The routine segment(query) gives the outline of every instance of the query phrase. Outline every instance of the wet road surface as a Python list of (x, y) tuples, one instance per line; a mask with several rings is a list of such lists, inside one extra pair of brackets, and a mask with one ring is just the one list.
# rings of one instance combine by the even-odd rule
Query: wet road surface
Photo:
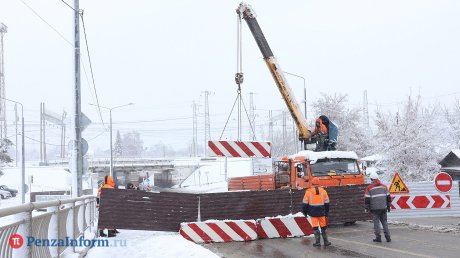
[(460, 235), (455, 233), (441, 233), (428, 230), (414, 230), (405, 225), (390, 225), (390, 231), (392, 235), (392, 242), (388, 243), (383, 239), (383, 243), (372, 243), (374, 237), (372, 224), (368, 222), (359, 222), (351, 226), (340, 226), (332, 227), (328, 230), (329, 234), (329, 239), (333, 244), (327, 247), (321, 246), (320, 248), (312, 246), (314, 239), (312, 236), (299, 238), (277, 239), (270, 239), (247, 242), (215, 243), (203, 245), (206, 248), (223, 257), (233, 258), (248, 257), (274, 257), (278, 258), (291, 257), (406, 257), (460, 257)]

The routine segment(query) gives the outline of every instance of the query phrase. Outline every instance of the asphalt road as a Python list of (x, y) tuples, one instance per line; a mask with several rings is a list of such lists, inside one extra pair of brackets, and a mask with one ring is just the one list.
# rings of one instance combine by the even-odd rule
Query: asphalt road
[(223, 257), (233, 258), (234, 257), (249, 257), (253, 258), (258, 257), (274, 257), (278, 258), (291, 257), (460, 257), (460, 234), (458, 232), (448, 232), (442, 233), (427, 229), (414, 229), (406, 225), (390, 225), (390, 231), (392, 235), (392, 242), (388, 243), (387, 242), (377, 243), (371, 242), (374, 237), (373, 232), (373, 225), (369, 222), (359, 222), (351, 226), (338, 226), (329, 228), (329, 239), (333, 244), (327, 247), (321, 246), (320, 248), (311, 246), (314, 240), (312, 236), (299, 238), (277, 239), (270, 239), (247, 242), (215, 243), (203, 245), (206, 248)]

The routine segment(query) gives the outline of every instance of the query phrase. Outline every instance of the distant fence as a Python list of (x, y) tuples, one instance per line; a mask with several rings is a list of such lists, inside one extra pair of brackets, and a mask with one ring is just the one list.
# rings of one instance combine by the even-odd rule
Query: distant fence
[[(160, 231), (179, 231), (180, 223), (187, 222), (203, 221), (213, 219), (219, 220), (228, 219), (255, 219), (274, 216), (292, 214), (302, 211), (302, 201), (305, 190), (284, 190), (231, 192), (196, 194), (174, 193), (169, 192), (153, 193), (133, 190), (117, 189), (103, 189), (101, 196), (101, 201), (99, 213), (99, 228), (106, 228), (129, 229)], [(366, 185), (355, 185), (351, 186), (329, 187), (327, 189), (331, 200), (331, 204), (329, 221), (333, 224), (356, 221), (360, 221), (370, 219), (369, 214), (364, 213), (364, 193)]]
[(392, 204), (392, 210), (389, 214), (389, 218), (425, 217), (440, 216), (460, 216), (460, 206), (459, 185), (458, 181), (454, 181), (450, 192), (442, 193), (436, 190), (433, 182), (406, 183), (406, 185), (409, 190), (409, 194), (392, 194), (393, 199)]
[[(30, 202), (33, 202), (45, 200), (46, 197), (41, 198), (41, 199), (36, 197), (39, 196), (56, 196), (60, 195), (64, 196), (66, 195), (70, 197), (70, 191), (43, 191), (39, 192), (31, 192), (30, 195)], [(84, 195), (91, 195), (93, 194), (93, 190), (91, 189), (86, 189), (81, 193)], [(66, 197), (62, 198), (63, 197), (59, 198), (49, 198), (49, 200), (54, 199), (67, 199)]]

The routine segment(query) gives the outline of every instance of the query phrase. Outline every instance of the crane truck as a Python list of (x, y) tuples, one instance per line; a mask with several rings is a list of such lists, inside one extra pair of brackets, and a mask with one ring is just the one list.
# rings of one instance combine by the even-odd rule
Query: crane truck
[[(312, 141), (313, 143), (311, 131), (309, 130), (307, 121), (303, 115), (299, 106), (295, 99), (282, 70), (269, 45), (256, 19), (256, 15), (251, 6), (245, 3), (241, 3), (236, 10), (239, 18), (245, 20), (262, 54), (264, 60), (276, 84), (297, 127), (299, 134), (299, 139), (304, 150), (296, 154), (285, 156), (279, 161), (274, 162), (274, 174), (265, 176), (263, 180), (273, 181), (273, 183), (265, 183), (257, 184), (251, 183), (245, 184), (245, 181), (250, 182), (254, 182), (254, 177), (246, 177), (232, 178), (229, 182), (229, 190), (266, 190), (284, 188), (305, 188), (311, 186), (312, 177), (317, 177), (321, 185), (326, 186), (335, 186), (359, 184), (364, 184), (364, 177), (358, 164), (358, 158), (355, 152), (351, 151), (311, 151)], [(334, 133), (334, 136), (329, 135), (329, 142), (335, 145), (337, 138), (337, 129), (332, 122), (323, 116), (319, 117), (328, 124), (329, 130), (329, 134)]]

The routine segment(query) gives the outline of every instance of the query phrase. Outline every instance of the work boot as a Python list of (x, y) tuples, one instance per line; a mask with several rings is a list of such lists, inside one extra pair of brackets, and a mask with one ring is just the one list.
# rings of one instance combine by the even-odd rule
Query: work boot
[(324, 246), (330, 246), (331, 244), (332, 243), (328, 241), (328, 237), (327, 235), (326, 228), (322, 229), (322, 235), (324, 243)]
[(99, 229), (99, 236), (101, 237), (105, 237), (108, 235), (105, 234), (103, 229)]
[(115, 237), (116, 235), (114, 230), (108, 230), (108, 237)]
[(390, 235), (385, 235), (386, 240), (387, 242), (391, 242), (391, 238)]
[(375, 239), (373, 239), (373, 242), (383, 242), (381, 240), (381, 236), (379, 235), (378, 237), (377, 235)]
[(314, 242), (313, 246), (317, 247), (321, 246), (320, 239), (321, 236), (319, 231), (318, 229), (314, 229), (315, 243)]

